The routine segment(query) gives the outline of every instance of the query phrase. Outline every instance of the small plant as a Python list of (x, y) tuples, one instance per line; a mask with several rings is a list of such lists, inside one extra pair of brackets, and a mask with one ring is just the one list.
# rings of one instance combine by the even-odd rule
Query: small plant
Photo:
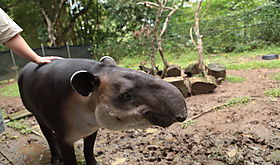
[(8, 85), (0, 89), (0, 93), (2, 96), (9, 97), (16, 97), (20, 96), (17, 83), (13, 83), (13, 84)]
[(226, 75), (226, 81), (232, 83), (237, 83), (244, 82), (246, 79), (243, 77), (236, 76), (232, 76), (228, 75), (227, 77)]
[(188, 128), (189, 126), (194, 125), (196, 121), (194, 120), (189, 120), (189, 121), (181, 123), (181, 127), (184, 129)]
[(265, 95), (267, 96), (274, 97), (280, 97), (280, 88), (276, 88), (274, 89), (270, 89), (265, 91)]
[(24, 119), (19, 119), (21, 120), (17, 120), (11, 121), (7, 123), (6, 124), (7, 127), (12, 128), (16, 130), (17, 130), (21, 131), (19, 132), (23, 134), (28, 134), (32, 133), (33, 130), (29, 128), (24, 123)]
[(235, 97), (228, 100), (223, 106), (224, 107), (231, 107), (237, 105), (249, 103), (251, 100), (251, 98), (247, 96), (243, 97)]

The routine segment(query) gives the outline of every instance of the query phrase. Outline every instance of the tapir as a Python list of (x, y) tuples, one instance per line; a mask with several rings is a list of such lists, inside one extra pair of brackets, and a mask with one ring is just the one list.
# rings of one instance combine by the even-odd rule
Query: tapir
[(22, 101), (27, 110), (33, 113), (45, 137), (48, 142), (51, 154), (51, 164), (77, 165), (73, 143), (83, 138), (84, 142), (84, 156), (87, 165), (94, 165), (98, 164), (94, 156), (94, 145), (98, 129), (103, 128), (111, 130), (122, 130), (140, 128), (146, 128), (155, 125), (163, 127), (167, 127), (176, 122), (183, 122), (186, 118), (186, 104), (183, 96), (175, 86), (153, 76), (139, 71), (121, 67), (107, 63), (86, 59), (63, 59), (59, 60), (55, 60), (48, 64), (40, 65), (30, 62), (22, 69), (18, 81), (19, 89)]

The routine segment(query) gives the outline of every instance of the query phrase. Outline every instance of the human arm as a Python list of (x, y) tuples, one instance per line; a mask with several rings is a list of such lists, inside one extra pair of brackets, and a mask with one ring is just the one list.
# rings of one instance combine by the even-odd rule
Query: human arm
[(34, 62), (40, 64), (46, 63), (50, 63), (53, 60), (58, 59), (62, 59), (61, 57), (57, 57), (51, 56), (42, 57), (38, 55), (33, 51), (22, 37), (20, 34), (17, 34), (5, 43), (3, 44), (12, 50), (18, 55), (26, 59)]

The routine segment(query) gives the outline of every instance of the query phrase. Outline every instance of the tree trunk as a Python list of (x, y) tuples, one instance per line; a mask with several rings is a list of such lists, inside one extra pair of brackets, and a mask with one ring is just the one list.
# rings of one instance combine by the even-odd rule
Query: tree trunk
[[(172, 15), (174, 14), (177, 9), (177, 7), (173, 8), (165, 6), (168, 1), (169, 0), (164, 0), (161, 2), (160, 0), (156, 0), (157, 2), (157, 4), (152, 2), (144, 1), (145, 2), (140, 2), (137, 4), (142, 4), (148, 7), (158, 8), (158, 10), (155, 23), (153, 30), (152, 50), (150, 57), (152, 69), (153, 69), (152, 74), (155, 75), (158, 71), (157, 67), (156, 69), (155, 58), (156, 52), (158, 51), (161, 57), (164, 67), (164, 68), (161, 74), (161, 78), (163, 79), (166, 75), (167, 70), (169, 66), (168, 62), (167, 61), (164, 56), (164, 52), (162, 46), (162, 37), (166, 31), (168, 25)], [(162, 17), (163, 10), (171, 10), (169, 14), (167, 16), (164, 23), (163, 22), (163, 26), (160, 32), (160, 34), (158, 34), (158, 28), (159, 28)]]
[(205, 65), (204, 67), (203, 56), (203, 51), (202, 40), (202, 36), (200, 34), (200, 28), (199, 26), (200, 18), (199, 18), (201, 6), (203, 0), (199, 0), (197, 3), (197, 9), (195, 13), (195, 24), (194, 29), (195, 27), (195, 32), (197, 39), (197, 43), (198, 55), (199, 63), (199, 67), (202, 71), (203, 76), (206, 76)]

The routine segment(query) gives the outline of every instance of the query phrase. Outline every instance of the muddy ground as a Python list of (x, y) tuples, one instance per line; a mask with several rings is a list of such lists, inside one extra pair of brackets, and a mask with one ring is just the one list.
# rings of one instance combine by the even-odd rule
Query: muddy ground
[[(275, 73), (279, 73), (280, 69), (256, 69), (254, 70), (243, 70), (237, 71), (233, 70), (227, 71), (227, 75), (246, 77), (246, 81), (239, 83), (232, 83), (224, 82), (211, 94), (192, 96), (186, 99), (188, 107), (188, 118), (201, 113), (215, 106), (223, 104), (233, 97), (241, 97), (248, 96), (252, 99), (249, 103), (241, 104), (222, 108), (203, 115), (202, 116), (183, 125), (178, 123), (174, 124), (166, 129), (155, 127), (143, 130), (131, 130), (120, 132), (115, 132), (107, 130), (99, 130), (95, 149), (95, 155), (100, 164), (123, 165), (192, 165), (224, 165), (228, 164), (237, 165), (280, 165), (280, 98), (273, 98), (264, 95), (265, 90), (272, 88), (280, 88), (280, 83), (270, 78)], [(44, 137), (33, 134), (24, 135), (8, 127), (6, 132), (0, 136), (0, 165), (41, 165), (49, 164), (49, 151)], [(0, 97), (0, 108), (9, 114), (20, 110), (24, 108), (19, 98), (10, 98)], [(38, 130), (37, 124), (33, 117), (29, 117), (24, 121), (35, 130)], [(78, 159), (83, 160), (81, 152), (83, 143), (79, 140), (76, 144)]]

